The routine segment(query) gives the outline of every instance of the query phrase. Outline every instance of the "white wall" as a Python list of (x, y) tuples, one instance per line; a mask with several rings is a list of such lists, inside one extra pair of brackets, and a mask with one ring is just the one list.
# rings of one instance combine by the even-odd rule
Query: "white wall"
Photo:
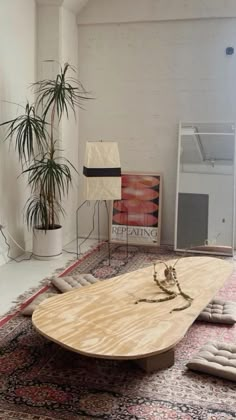
[[(88, 104), (80, 122), (80, 133), (81, 151), (86, 140), (118, 140), (123, 170), (163, 172), (163, 198), (162, 243), (174, 243), (174, 222), (177, 152), (177, 133), (179, 120), (190, 121), (224, 121), (236, 120), (236, 56), (226, 56), (225, 51), (226, 46), (236, 46), (236, 19), (208, 19), (169, 21), (154, 21), (158, 15), (144, 9), (154, 5), (155, 1), (137, 2), (134, 14), (141, 16), (141, 11), (151, 22), (108, 24), (116, 15), (119, 21), (126, 20), (127, 10), (131, 13), (129, 6), (134, 1), (128, 1), (126, 10), (123, 0), (118, 2), (103, 0), (99, 1), (100, 13), (98, 9), (98, 2), (91, 0), (79, 17), (79, 63), (81, 78), (96, 99)], [(220, 7), (221, 1), (207, 2), (210, 7), (206, 7), (206, 2), (200, 1), (209, 15), (213, 15), (223, 13), (229, 3), (235, 11), (235, 2), (224, 2), (225, 8)], [(177, 11), (178, 19), (182, 15), (186, 18), (186, 1), (178, 2), (182, 7)], [(102, 11), (106, 14), (105, 24), (97, 24)], [(164, 1), (157, 2), (164, 7)], [(175, 1), (167, 2), (175, 5)]]
[(208, 236), (209, 244), (214, 242), (216, 239), (218, 245), (225, 245), (232, 246), (233, 216), (233, 174), (215, 174), (185, 173), (181, 172), (179, 180), (179, 192), (184, 193), (207, 194), (209, 197), (208, 231)]
[[(52, 8), (47, 20), (40, 28), (40, 41), (37, 45), (38, 51), (38, 75), (53, 72), (54, 68), (39, 66), (43, 58), (56, 58), (78, 62), (80, 79), (96, 99), (86, 104), (86, 110), (80, 113), (79, 171), (82, 167), (85, 140), (118, 140), (124, 170), (163, 171), (164, 182), (162, 242), (173, 243), (174, 222), (177, 136), (178, 120), (236, 120), (236, 86), (235, 82), (236, 66), (235, 56), (226, 57), (225, 48), (236, 44), (236, 6), (235, 0), (156, 0), (90, 0), (79, 16), (79, 31), (77, 36), (74, 15), (64, 10), (58, 13)], [(0, 0), (1, 69), (0, 76), (0, 98), (19, 103), (31, 96), (28, 85), (35, 80), (36, 69), (35, 60), (36, 28), (35, 5), (33, 0)], [(27, 194), (23, 179), (17, 180), (20, 169), (13, 151), (8, 152), (7, 145), (0, 143), (0, 191), (1, 195), (0, 214), (0, 223), (6, 223), (13, 236), (22, 243), (29, 238), (23, 225), (22, 210)], [(62, 130), (66, 144), (70, 144), (67, 150), (68, 156), (77, 164), (78, 126), (63, 121)], [(77, 204), (76, 191), (68, 199), (69, 207), (66, 225), (65, 241), (71, 236), (74, 229), (73, 212)], [(15, 116), (13, 106), (0, 102), (1, 121)], [(84, 233), (87, 234), (86, 213), (81, 224), (85, 224)], [(207, 19), (205, 18), (227, 16), (232, 19)], [(5, 249), (0, 241), (0, 254)], [(166, 19), (186, 19), (177, 21), (166, 21)], [(67, 142), (69, 137), (73, 137), (73, 143)]]
[[(47, 77), (54, 78), (58, 71), (60, 66), (64, 67), (64, 63), (68, 62), (77, 68), (78, 62), (78, 27), (75, 13), (61, 6), (61, 0), (52, 5), (50, 1), (38, 1), (37, 12), (37, 36), (37, 59), (38, 63), (37, 70), (37, 76), (38, 80)], [(75, 121), (74, 116), (71, 112), (68, 121), (66, 117), (63, 117), (57, 134), (60, 142), (61, 155), (70, 160), (77, 170), (78, 168), (78, 114)], [(66, 217), (60, 220), (63, 226), (63, 243), (66, 244), (75, 238), (75, 211), (78, 205), (78, 175), (72, 168), (73, 182), (73, 186), (70, 190), (69, 196), (64, 200), (63, 205), (66, 213)], [(45, 62), (45, 60), (54, 60), (54, 62)], [(70, 76), (74, 77), (73, 71)]]
[[(29, 84), (35, 81), (35, 5), (33, 0), (0, 0), (0, 69), (0, 121), (2, 122), (15, 117), (17, 113), (21, 112), (20, 108), (15, 105), (5, 103), (4, 100), (24, 105), (27, 97), (30, 101), (33, 95), (29, 89)], [(23, 207), (27, 196), (26, 185), (22, 178), (18, 179), (17, 178), (21, 170), (17, 160), (17, 156), (13, 149), (9, 152), (7, 143), (0, 142), (0, 223), (6, 225), (12, 236), (24, 246), (24, 241), (28, 236), (26, 228), (23, 223)], [(2, 263), (6, 254), (6, 247), (0, 235), (0, 264)], [(9, 240), (14, 255), (19, 254), (19, 249), (15, 248), (13, 243)], [(3, 129), (0, 129), (0, 140), (3, 140)]]
[[(76, 73), (70, 72), (70, 76), (75, 77), (80, 79), (80, 75), (78, 67), (78, 28), (75, 13), (64, 8), (61, 8), (61, 32), (60, 36), (61, 42), (61, 63), (63, 64), (67, 62), (76, 68)], [(79, 130), (78, 111), (76, 114), (76, 121), (72, 112), (69, 114), (69, 121), (65, 116), (62, 121), (62, 130), (61, 134), (62, 144), (62, 148), (64, 151), (64, 156), (71, 161), (75, 168), (79, 171), (79, 165), (78, 161), (79, 151)], [(68, 243), (75, 238), (75, 215), (78, 204), (79, 175), (71, 169), (73, 180), (73, 184), (70, 190), (68, 198), (63, 202), (66, 210), (66, 216), (63, 221), (64, 243)]]
[[(47, 78), (54, 77), (58, 70), (58, 62), (60, 62), (60, 5), (49, 5), (44, 2), (41, 5), (41, 1), (37, 6), (37, 48), (36, 52), (37, 60), (37, 80), (41, 80)], [(46, 62), (48, 60), (54, 60), (55, 63)]]

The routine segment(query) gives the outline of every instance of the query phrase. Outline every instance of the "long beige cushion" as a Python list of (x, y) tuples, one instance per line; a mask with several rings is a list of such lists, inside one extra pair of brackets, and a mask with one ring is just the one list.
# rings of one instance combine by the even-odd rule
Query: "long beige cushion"
[(99, 280), (94, 277), (93, 275), (89, 274), (79, 274), (77, 275), (69, 276), (57, 277), (53, 277), (51, 278), (51, 282), (55, 288), (56, 287), (62, 293), (72, 290), (73, 288), (77, 288), (90, 285), (95, 283)]
[(206, 307), (201, 313), (197, 319), (197, 321), (205, 321), (215, 323), (217, 323), (234, 324), (236, 321), (236, 302), (231, 301), (227, 301), (220, 299), (213, 299)]
[[(77, 288), (90, 285), (99, 281), (93, 275), (89, 274), (79, 274), (79, 275), (59, 277), (52, 277), (51, 282), (55, 287), (59, 291), (63, 293), (72, 290), (73, 288)], [(33, 312), (41, 302), (50, 297), (55, 295), (56, 293), (46, 292), (39, 295), (25, 308), (21, 311), (22, 315), (31, 316)]]
[(187, 363), (187, 367), (192, 370), (207, 373), (212, 375), (217, 376), (234, 381), (236, 381), (236, 345), (226, 343), (208, 342), (200, 349), (199, 353), (194, 356), (192, 360)]
[(44, 292), (46, 293), (42, 293), (35, 297), (35, 299), (28, 305), (22, 310), (21, 309), (21, 314), (25, 315), (26, 316), (31, 316), (36, 308), (38, 307), (38, 305), (46, 299), (50, 297), (58, 295), (56, 293), (48, 292)]

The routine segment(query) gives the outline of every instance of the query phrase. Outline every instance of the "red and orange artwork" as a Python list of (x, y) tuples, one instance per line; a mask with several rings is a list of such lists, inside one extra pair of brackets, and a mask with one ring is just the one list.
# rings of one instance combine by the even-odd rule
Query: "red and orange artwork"
[(111, 240), (123, 241), (127, 240), (127, 234), (130, 243), (159, 243), (160, 223), (160, 214), (161, 176), (153, 174), (122, 174), (122, 199), (113, 201)]

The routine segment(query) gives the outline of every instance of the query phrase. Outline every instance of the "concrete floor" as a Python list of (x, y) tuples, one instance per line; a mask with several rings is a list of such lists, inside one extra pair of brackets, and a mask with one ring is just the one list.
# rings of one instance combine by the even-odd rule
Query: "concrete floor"
[[(12, 261), (0, 266), (0, 317), (6, 313), (12, 306), (17, 297), (31, 288), (39, 285), (40, 281), (49, 276), (49, 277), (54, 274), (55, 270), (62, 269), (67, 265), (69, 261), (76, 258), (76, 254), (71, 254), (64, 251), (61, 257), (57, 259), (49, 261), (41, 261), (34, 259), (26, 260), (19, 263)], [(81, 253), (83, 254), (98, 242), (91, 239), (85, 242), (81, 247)], [(65, 250), (72, 252), (76, 252), (76, 243), (73, 242), (65, 247)], [(82, 238), (79, 242), (83, 242)], [(28, 258), (26, 256), (21, 258)]]

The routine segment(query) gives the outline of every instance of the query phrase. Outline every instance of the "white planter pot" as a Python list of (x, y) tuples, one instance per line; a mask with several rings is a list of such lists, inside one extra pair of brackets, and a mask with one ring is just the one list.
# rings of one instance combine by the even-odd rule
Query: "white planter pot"
[(38, 228), (34, 228), (33, 235), (33, 255), (36, 259), (45, 260), (50, 260), (58, 258), (62, 255), (62, 227), (58, 225), (56, 229), (44, 231), (43, 229)]

